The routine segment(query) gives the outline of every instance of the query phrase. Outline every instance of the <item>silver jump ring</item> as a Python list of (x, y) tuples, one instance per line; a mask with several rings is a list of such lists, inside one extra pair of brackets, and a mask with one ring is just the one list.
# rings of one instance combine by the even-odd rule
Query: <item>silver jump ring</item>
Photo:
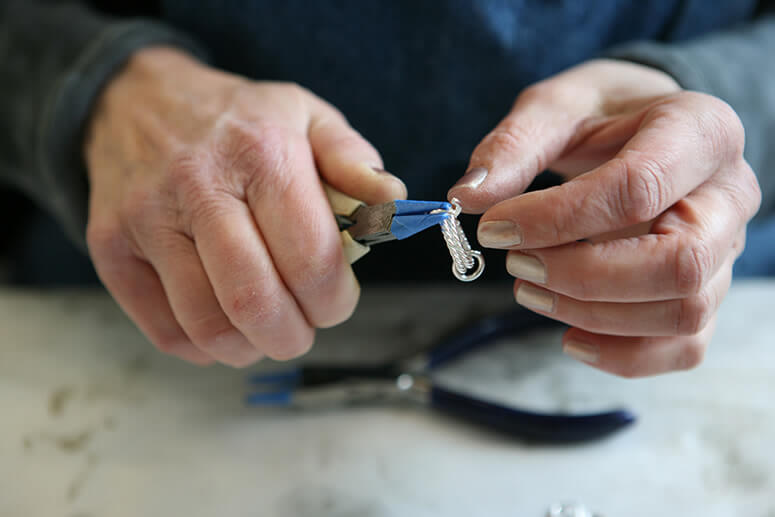
[(474, 270), (470, 273), (459, 273), (455, 263), (452, 264), (452, 271), (454, 276), (458, 279), (464, 282), (470, 282), (480, 277), (483, 272), (485, 267), (485, 263), (481, 252), (472, 249), (471, 254), (476, 263)]

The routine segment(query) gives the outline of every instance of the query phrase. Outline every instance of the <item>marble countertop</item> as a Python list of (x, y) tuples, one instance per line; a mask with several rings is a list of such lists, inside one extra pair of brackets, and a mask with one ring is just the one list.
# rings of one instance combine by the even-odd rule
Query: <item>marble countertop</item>
[[(310, 413), (249, 409), (242, 404), (246, 372), (220, 367), (198, 369), (155, 352), (104, 293), (76, 291), (35, 292), (0, 289), (0, 517), (216, 516), (351, 517), (416, 516), (503, 516), (542, 517), (551, 502), (579, 500), (605, 517), (701, 516), (775, 517), (775, 371), (773, 282), (736, 283), (721, 308), (717, 334), (704, 364), (694, 371), (641, 380), (624, 380), (592, 370), (561, 355), (557, 330), (506, 340), (444, 370), (444, 381), (507, 402), (537, 409), (586, 410), (624, 405), (640, 415), (637, 425), (601, 441), (577, 446), (538, 446), (519, 443), (416, 407), (377, 407)], [(377, 359), (419, 348), (462, 318), (485, 314), (510, 305), (509, 291), (471, 285), (436, 289), (367, 289), (353, 321), (320, 334), (310, 359)]]

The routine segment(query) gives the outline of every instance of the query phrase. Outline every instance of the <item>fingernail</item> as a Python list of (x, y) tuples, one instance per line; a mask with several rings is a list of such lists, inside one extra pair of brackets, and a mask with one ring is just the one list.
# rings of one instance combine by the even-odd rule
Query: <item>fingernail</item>
[(461, 179), (450, 188), (450, 190), (462, 188), (466, 188), (477, 189), (484, 181), (488, 174), (488, 170), (483, 167), (475, 167), (467, 171)]
[(563, 352), (567, 355), (582, 362), (595, 364), (599, 358), (599, 349), (597, 345), (575, 341), (566, 341), (563, 345)]
[(511, 221), (501, 220), (499, 221), (491, 221), (481, 222), (478, 227), (477, 235), (479, 241), (482, 246), (496, 248), (505, 248), (521, 244), (522, 240), (522, 236), (520, 231), (516, 224)]
[(530, 284), (523, 283), (517, 288), (516, 299), (517, 303), (526, 307), (540, 311), (550, 313), (554, 312), (556, 301), (556, 295), (553, 293), (544, 289), (536, 287)]
[(512, 276), (532, 282), (542, 284), (546, 283), (546, 269), (543, 263), (536, 257), (516, 252), (512, 252), (507, 255), (506, 266), (507, 270)]
[(401, 181), (398, 177), (386, 170), (382, 168), (374, 166), (368, 166), (371, 170), (379, 176), (389, 177), (389, 178)]

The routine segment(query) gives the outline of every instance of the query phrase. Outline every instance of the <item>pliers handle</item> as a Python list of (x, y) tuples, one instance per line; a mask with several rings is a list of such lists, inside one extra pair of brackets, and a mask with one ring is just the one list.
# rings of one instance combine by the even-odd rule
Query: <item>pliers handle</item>
[(328, 184), (324, 184), (323, 186), (329, 202), (339, 225), (342, 244), (345, 256), (351, 265), (370, 251), (370, 246), (361, 243), (355, 240), (349, 232), (344, 227), (346, 222), (360, 207), (365, 206), (363, 202), (347, 195), (335, 189)]
[(381, 364), (308, 364), (277, 372), (256, 374), (249, 380), (257, 388), (247, 395), (246, 402), (252, 406), (279, 406), (302, 408), (319, 408), (392, 402), (411, 400), (448, 414), (508, 435), (536, 442), (551, 443), (571, 443), (600, 438), (631, 425), (637, 419), (632, 412), (620, 408), (594, 413), (577, 414), (559, 413), (541, 413), (511, 406), (450, 388), (434, 381), (433, 372), (448, 363), (460, 358), (475, 349), (495, 342), (498, 338), (557, 324), (551, 320), (523, 309), (480, 320), (456, 332), (421, 354)]

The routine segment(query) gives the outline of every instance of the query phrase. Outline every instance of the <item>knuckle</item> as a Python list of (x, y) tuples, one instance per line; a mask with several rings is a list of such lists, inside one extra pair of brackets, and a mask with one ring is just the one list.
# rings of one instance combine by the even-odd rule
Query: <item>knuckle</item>
[(127, 192), (120, 204), (119, 211), (120, 217), (127, 228), (133, 235), (143, 237), (153, 237), (157, 228), (169, 222), (164, 208), (165, 204), (160, 195), (144, 185), (138, 185)]
[(206, 164), (207, 159), (202, 152), (188, 149), (176, 152), (171, 158), (166, 168), (163, 189), (172, 192), (187, 191), (192, 188), (201, 188), (205, 182)]
[(278, 361), (285, 361), (294, 359), (304, 355), (311, 349), (314, 343), (315, 331), (310, 327), (305, 327), (299, 336), (297, 333), (285, 337), (272, 345), (271, 349), (267, 351), (267, 356)]
[(160, 335), (154, 336), (151, 340), (156, 349), (165, 354), (173, 354), (179, 350), (184, 344), (178, 335), (165, 335)]
[(91, 220), (87, 225), (86, 234), (86, 241), (90, 254), (95, 262), (109, 261), (113, 258), (126, 252), (127, 246), (126, 240), (118, 225), (98, 223)]
[(750, 192), (751, 202), (748, 206), (748, 210), (746, 214), (750, 220), (760, 209), (762, 201), (762, 190), (755, 173), (746, 161), (744, 169), (744, 184), (748, 185), (748, 191)]
[(315, 340), (315, 335), (314, 331), (309, 331), (309, 338), (301, 339), (296, 339), (292, 342), (288, 342), (272, 348), (271, 352), (267, 352), (267, 356), (276, 361), (288, 361), (302, 356), (310, 350)]
[(341, 324), (350, 318), (354, 312), (357, 306), (359, 298), (359, 291), (351, 292), (350, 290), (342, 295), (337, 296), (337, 300), (332, 304), (334, 308), (330, 315), (315, 322), (316, 328), (329, 328)]
[(334, 326), (348, 319), (354, 310), (358, 300), (358, 291), (351, 288), (351, 282), (345, 277), (349, 275), (340, 244), (337, 240), (318, 247), (314, 253), (304, 256), (302, 260), (295, 265), (290, 276), (293, 280), (292, 290), (296, 298), (303, 301), (305, 311), (311, 324), (319, 328)]
[(676, 362), (673, 368), (677, 371), (690, 370), (700, 365), (704, 359), (707, 348), (705, 344), (700, 340), (696, 340), (692, 339), (682, 345), (676, 357)]
[(713, 314), (715, 307), (713, 296), (707, 289), (698, 294), (678, 301), (676, 302), (678, 306), (675, 328), (677, 335), (695, 335), (702, 331), (708, 324)]
[(617, 207), (620, 217), (625, 224), (632, 225), (650, 221), (659, 215), (670, 198), (666, 179), (667, 175), (666, 165), (662, 161), (641, 156), (634, 157), (630, 155), (627, 159), (617, 159), (619, 165), (622, 169), (619, 181), (618, 203)]
[(713, 251), (701, 238), (695, 238), (689, 242), (677, 246), (675, 262), (675, 281), (676, 290), (679, 296), (692, 296), (700, 293), (711, 273), (715, 262)]
[(189, 205), (184, 211), (185, 217), (185, 221), (181, 222), (189, 235), (195, 236), (204, 232), (208, 227), (212, 228), (212, 225), (226, 224), (226, 219), (228, 215), (234, 212), (235, 202), (233, 198), (213, 193), (203, 193), (200, 195), (192, 196)]
[(601, 294), (601, 285), (600, 278), (594, 275), (581, 275), (568, 285), (566, 294), (576, 300), (584, 302), (598, 300)]
[(294, 290), (302, 297), (316, 295), (322, 292), (326, 292), (336, 285), (336, 275), (339, 270), (338, 265), (344, 259), (341, 249), (338, 245), (326, 244), (318, 245), (314, 252), (302, 257), (300, 261), (293, 267), (295, 280)]
[(577, 196), (564, 199), (566, 205), (563, 210), (557, 210), (549, 220), (542, 222), (540, 226), (540, 230), (546, 240), (550, 242), (570, 242), (578, 238), (575, 234), (578, 230), (579, 214), (586, 214), (599, 209), (600, 204), (599, 199), (593, 199), (594, 196)]
[(713, 150), (730, 161), (738, 160), (743, 154), (745, 143), (745, 130), (741, 120), (731, 106), (722, 100), (711, 96), (705, 96), (706, 108), (701, 112), (700, 126), (702, 135), (708, 138)]
[(653, 359), (648, 351), (648, 347), (642, 347), (637, 344), (635, 344), (630, 353), (624, 356), (612, 367), (611, 372), (620, 377), (628, 379), (635, 379), (644, 377), (650, 375), (653, 370)]
[(646, 375), (641, 366), (638, 362), (626, 361), (619, 365), (617, 365), (613, 371), (614, 374), (622, 378), (629, 379), (635, 379), (643, 377)]
[(758, 211), (761, 205), (762, 199), (762, 192), (757, 178), (754, 172), (748, 163), (741, 159), (741, 162), (738, 168), (738, 181), (732, 184), (727, 185), (731, 201), (744, 221), (750, 220)]
[(484, 138), (479, 146), (475, 149), (474, 154), (486, 160), (490, 159), (495, 155), (507, 157), (514, 157), (519, 156), (523, 162), (522, 169), (540, 172), (548, 167), (549, 158), (548, 153), (543, 146), (535, 146), (536, 136), (519, 122), (506, 119), (499, 124), (495, 129)]
[(134, 227), (142, 224), (146, 219), (148, 215), (151, 202), (149, 193), (136, 187), (127, 193), (121, 203), (120, 210), (121, 217), (125, 220), (130, 227)]
[(761, 202), (761, 192), (758, 184), (749, 182), (748, 179), (743, 177), (738, 184), (727, 183), (721, 186), (727, 206), (732, 210), (729, 216), (735, 216), (741, 223), (746, 222), (752, 218), (759, 209)]
[(647, 120), (654, 121), (658, 121), (662, 127), (669, 128), (685, 128), (693, 118), (693, 112), (691, 96), (696, 94), (692, 92), (682, 92), (677, 95), (659, 101), (650, 108), (647, 116)]
[(701, 144), (707, 146), (707, 151), (713, 156), (720, 157), (728, 161), (733, 161), (738, 159), (742, 156), (745, 144), (745, 130), (741, 120), (732, 107), (721, 99), (705, 93), (687, 91), (682, 93), (675, 99), (675, 103), (665, 107), (675, 112), (684, 120), (690, 120), (693, 128), (701, 139)]
[(230, 171), (251, 177), (255, 174), (282, 168), (290, 159), (286, 150), (287, 143), (291, 138), (291, 130), (277, 124), (264, 122), (257, 124), (251, 124), (235, 119), (231, 119), (224, 123), (216, 143), (216, 152), (217, 160), (223, 170)]
[(263, 289), (258, 285), (247, 284), (239, 287), (229, 294), (226, 310), (230, 320), (239, 328), (254, 329), (258, 331), (276, 328), (282, 319), (282, 307), (280, 301), (280, 297), (265, 288)]
[[(235, 160), (230, 167), (237, 172), (241, 185), (244, 185), (244, 196), (249, 200), (255, 201), (269, 195), (280, 197), (285, 193), (294, 180), (294, 160), (300, 159), (300, 152), (295, 152), (291, 149), (292, 143), (296, 137), (286, 129), (275, 126), (262, 126), (258, 131), (253, 141), (246, 143), (242, 149), (233, 155)], [(307, 148), (304, 153), (310, 153)]]
[(526, 130), (516, 124), (502, 124), (495, 129), (488, 135), (487, 140), (488, 147), (496, 149), (507, 154), (516, 154), (528, 144), (530, 140)]
[(217, 349), (218, 345), (227, 337), (233, 334), (234, 330), (230, 323), (226, 321), (222, 312), (218, 311), (210, 313), (202, 313), (201, 308), (191, 308), (191, 315), (184, 325), (187, 334), (196, 345), (204, 350), (213, 349)]
[(134, 220), (141, 221), (148, 219), (157, 221), (166, 220), (172, 225), (185, 229), (190, 235), (192, 226), (196, 217), (200, 212), (209, 210), (211, 205), (210, 201), (221, 190), (215, 186), (214, 178), (209, 176), (208, 159), (200, 153), (187, 151), (179, 153), (173, 157), (168, 166), (161, 189), (161, 203), (157, 206), (152, 201), (159, 196), (151, 196), (139, 190), (129, 201), (134, 211)]

